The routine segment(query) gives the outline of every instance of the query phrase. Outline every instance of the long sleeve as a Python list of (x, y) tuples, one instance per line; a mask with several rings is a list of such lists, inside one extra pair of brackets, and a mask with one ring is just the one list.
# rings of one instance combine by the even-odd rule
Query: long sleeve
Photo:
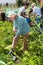
[(13, 30), (16, 29), (18, 29), (18, 24), (15, 20), (13, 23)]

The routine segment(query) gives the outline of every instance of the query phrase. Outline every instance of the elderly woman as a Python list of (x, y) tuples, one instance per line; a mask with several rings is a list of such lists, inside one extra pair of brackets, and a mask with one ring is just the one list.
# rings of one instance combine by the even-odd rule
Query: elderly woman
[(13, 26), (13, 31), (17, 33), (16, 34), (14, 38), (13, 36), (12, 48), (11, 52), (9, 53), (15, 55), (13, 53), (18, 42), (20, 35), (24, 36), (23, 37), (24, 49), (25, 50), (29, 49), (28, 48), (28, 41), (27, 43), (28, 36), (30, 29), (30, 28), (25, 18), (21, 16), (19, 16), (12, 11), (10, 11), (8, 16), (13, 22), (14, 28)]

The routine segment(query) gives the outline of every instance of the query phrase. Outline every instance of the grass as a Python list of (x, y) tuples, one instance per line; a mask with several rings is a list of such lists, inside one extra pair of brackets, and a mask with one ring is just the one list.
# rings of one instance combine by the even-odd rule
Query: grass
[[(16, 48), (15, 51), (16, 54), (20, 56), (19, 57), (22, 59), (21, 63), (17, 64), (13, 61), (7, 59), (11, 57), (8, 53), (9, 53), (9, 51), (11, 48), (11, 46), (10, 46), (12, 42), (13, 36), (14, 34), (12, 30), (13, 26), (14, 25), (10, 22), (6, 22), (8, 21), (4, 22), (0, 21), (0, 61), (2, 61), (6, 63), (8, 65), (43, 65), (43, 34), (40, 34), (36, 31), (34, 34), (34, 30), (35, 29), (31, 28), (31, 32), (29, 36), (29, 41), (31, 41), (27, 44), (29, 44), (28, 47), (29, 50), (27, 51), (22, 52), (24, 53), (21, 52), (22, 44), (22, 40), (20, 39)], [(7, 49), (6, 50), (6, 48), (7, 48)]]

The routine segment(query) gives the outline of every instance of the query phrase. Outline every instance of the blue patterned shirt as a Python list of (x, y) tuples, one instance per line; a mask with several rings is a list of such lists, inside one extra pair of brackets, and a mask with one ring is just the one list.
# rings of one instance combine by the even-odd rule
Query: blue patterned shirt
[(25, 20), (27, 19), (21, 16), (17, 16), (16, 20), (13, 22), (14, 24), (13, 30), (15, 26), (15, 29), (17, 29), (17, 33), (16, 34), (17, 36), (21, 34), (24, 35), (30, 31), (30, 28), (28, 22)]

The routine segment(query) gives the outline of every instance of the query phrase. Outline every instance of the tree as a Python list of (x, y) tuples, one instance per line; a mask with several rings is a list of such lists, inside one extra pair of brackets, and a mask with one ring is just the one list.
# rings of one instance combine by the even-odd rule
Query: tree
[(22, 0), (17, 0), (18, 7), (19, 6), (23, 5), (22, 4)]

